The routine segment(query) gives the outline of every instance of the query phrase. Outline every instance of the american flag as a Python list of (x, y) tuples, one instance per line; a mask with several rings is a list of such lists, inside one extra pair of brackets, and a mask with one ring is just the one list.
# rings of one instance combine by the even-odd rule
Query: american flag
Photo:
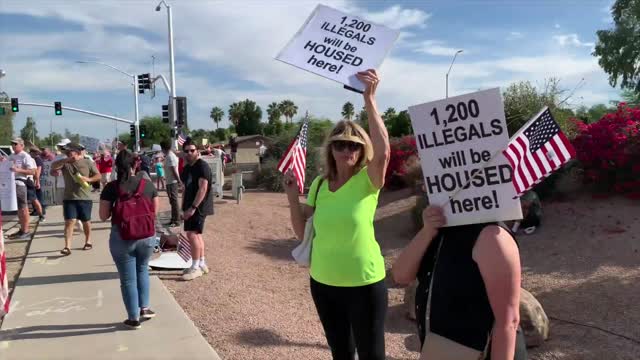
[(550, 109), (546, 108), (535, 117), (529, 121), (517, 135), (510, 140), (507, 148), (503, 152), (510, 163), (513, 170), (512, 180), (518, 196), (530, 189), (575, 156), (575, 151), (569, 140), (562, 132), (553, 118)]
[(6, 257), (4, 247), (4, 237), (2, 229), (2, 218), (0, 213), (0, 320), (7, 314), (9, 310), (9, 306), (8, 285), (6, 263)]
[(186, 141), (186, 137), (182, 131), (178, 134), (178, 139), (177, 139), (179, 147), (180, 146), (182, 146)]
[(278, 164), (278, 170), (283, 173), (284, 173), (290, 169), (292, 169), (298, 185), (300, 192), (302, 192), (304, 188), (306, 165), (307, 142), (308, 126), (308, 121), (305, 120), (302, 125), (299, 133), (289, 146), (286, 151), (283, 157)]
[(178, 235), (179, 239), (177, 250), (178, 255), (186, 262), (187, 262), (192, 258), (191, 253), (191, 249), (189, 239), (182, 233)]

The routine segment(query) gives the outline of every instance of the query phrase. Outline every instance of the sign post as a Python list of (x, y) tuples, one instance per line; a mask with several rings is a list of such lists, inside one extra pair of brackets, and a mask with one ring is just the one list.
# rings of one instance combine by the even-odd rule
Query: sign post
[(423, 170), (425, 184), (430, 203), (442, 206), (449, 226), (518, 219), (522, 218), (521, 208), (511, 181), (511, 167), (501, 152), (507, 145), (509, 140), (500, 90), (496, 88), (409, 107), (409, 111)]

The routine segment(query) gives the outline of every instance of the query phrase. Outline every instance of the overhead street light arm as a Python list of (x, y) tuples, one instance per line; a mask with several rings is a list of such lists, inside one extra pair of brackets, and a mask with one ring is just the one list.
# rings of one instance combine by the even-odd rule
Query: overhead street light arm
[(449, 68), (447, 72), (447, 76), (449, 74), (451, 70), (456, 58), (458, 54), (463, 52), (463, 50), (459, 50), (455, 53)]
[(163, 75), (158, 75), (158, 76), (152, 79), (151, 78), (151, 83), (153, 84), (159, 80), (162, 80), (164, 86), (169, 94), (170, 96), (171, 92), (171, 87), (168, 83), (166, 79)]
[(132, 74), (130, 74), (120, 69), (108, 64), (100, 62), (90, 61), (76, 61), (76, 63), (87, 64), (97, 64), (102, 65), (108, 67), (125, 75), (129, 77), (134, 77), (134, 75)]

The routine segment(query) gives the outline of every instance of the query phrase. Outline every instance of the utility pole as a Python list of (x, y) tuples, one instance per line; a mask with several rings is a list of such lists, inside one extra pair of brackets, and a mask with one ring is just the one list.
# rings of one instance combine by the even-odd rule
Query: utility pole
[[(175, 128), (177, 115), (176, 117), (176, 105), (175, 64), (174, 57), (173, 28), (172, 23), (172, 7), (164, 0), (162, 0), (155, 9), (158, 13), (161, 9), (161, 5), (164, 5), (167, 10), (168, 22), (168, 33), (170, 74), (170, 124), (171, 128)], [(176, 132), (176, 137), (172, 141), (172, 149), (177, 150), (177, 130)]]

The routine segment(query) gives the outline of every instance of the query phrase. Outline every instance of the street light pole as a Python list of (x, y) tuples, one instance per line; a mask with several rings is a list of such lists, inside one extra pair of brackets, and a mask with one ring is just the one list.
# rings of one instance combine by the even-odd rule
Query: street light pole
[(446, 74), (446, 98), (448, 98), (448, 84), (449, 74), (451, 70), (456, 58), (458, 54), (463, 52), (462, 48), (461, 50), (459, 50), (455, 53), (451, 63), (449, 69)]
[[(167, 10), (168, 22), (168, 32), (169, 54), (170, 78), (170, 104), (171, 102), (170, 111), (171, 111), (170, 118), (170, 124), (171, 128), (175, 128), (177, 115), (176, 108), (176, 100), (175, 70), (174, 51), (173, 33), (172, 16), (172, 10), (171, 6), (167, 4), (166, 0), (162, 0), (155, 9), (157, 11), (161, 11), (161, 5), (164, 5)], [(175, 151), (177, 148), (176, 138), (174, 138), (172, 142), (172, 147)]]
[[(85, 64), (96, 64), (104, 66), (112, 69), (132, 78), (133, 91), (134, 97), (134, 112), (135, 140), (134, 138), (135, 143), (134, 150), (140, 152), (140, 144), (139, 121), (139, 113), (138, 90), (138, 85), (137, 76), (126, 72), (120, 69), (108, 64), (100, 62), (90, 61), (76, 61), (76, 63)], [(117, 138), (118, 133), (115, 137)]]

